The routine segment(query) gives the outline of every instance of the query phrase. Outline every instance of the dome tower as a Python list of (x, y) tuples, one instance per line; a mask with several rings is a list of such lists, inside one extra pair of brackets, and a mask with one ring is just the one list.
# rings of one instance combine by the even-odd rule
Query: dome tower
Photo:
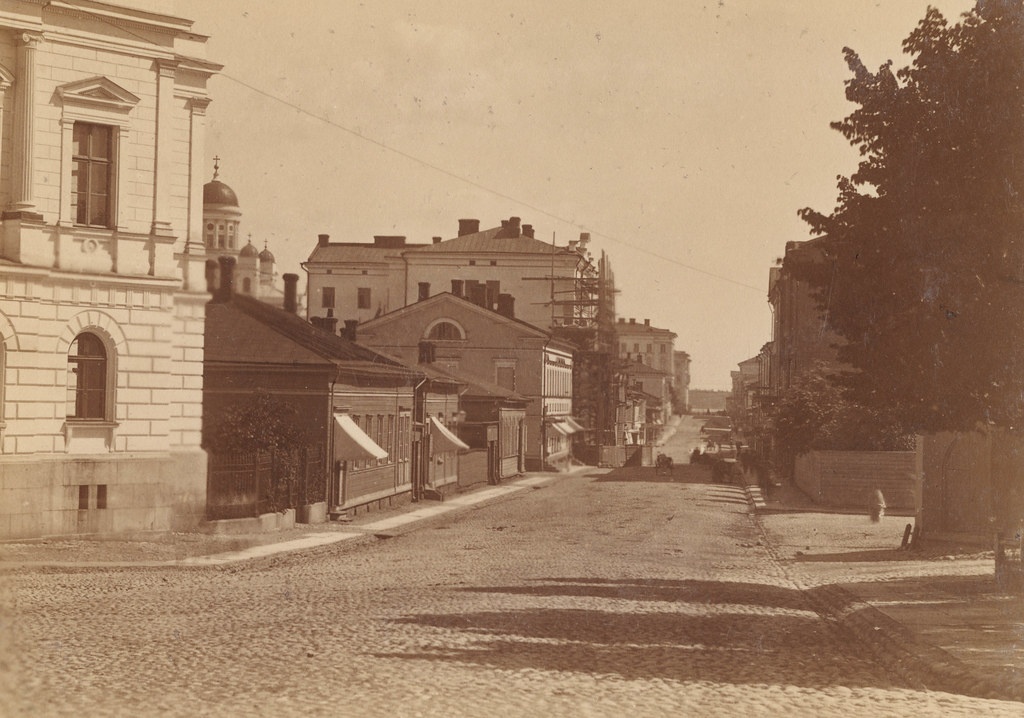
[(239, 226), (242, 213), (235, 192), (227, 185), (219, 180), (219, 157), (214, 157), (214, 178), (203, 186), (203, 198), (204, 244), (208, 255), (214, 256), (228, 254), (237, 257), (239, 250)]

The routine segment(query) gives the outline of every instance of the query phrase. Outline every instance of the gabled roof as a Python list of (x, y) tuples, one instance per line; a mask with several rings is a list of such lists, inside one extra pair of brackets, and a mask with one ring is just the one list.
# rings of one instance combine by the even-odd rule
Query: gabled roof
[(360, 329), (371, 331), (399, 319), (427, 311), (439, 304), (445, 304), (450, 305), (458, 311), (478, 314), (493, 323), (505, 325), (540, 338), (551, 339), (552, 334), (540, 328), (519, 319), (510, 318), (448, 292), (444, 292), (398, 309), (360, 324)]
[(429, 246), (423, 245), (408, 244), (401, 247), (389, 247), (368, 243), (331, 243), (322, 246), (318, 245), (309, 256), (307, 262), (340, 263), (356, 263), (360, 264), (385, 263), (390, 259), (401, 259), (401, 255), (405, 250)]
[(663, 371), (634, 360), (630, 360), (625, 364), (624, 371), (628, 374), (641, 374), (666, 376), (672, 376), (667, 372)]
[(362, 378), (422, 379), (423, 374), (391, 358), (316, 327), (296, 315), (247, 296), (235, 294), (228, 302), (211, 301), (207, 306), (207, 336), (205, 361), (268, 364), (329, 364), (335, 366), (340, 375), (356, 379), (355, 384)]
[(447, 376), (465, 386), (465, 391), (462, 392), (463, 396), (478, 398), (497, 398), (510, 401), (523, 402), (529, 402), (529, 399), (487, 380), (459, 369), (443, 368), (433, 365), (427, 365), (422, 367), (425, 371)]
[(512, 231), (505, 227), (497, 227), (465, 235), (437, 243), (414, 248), (409, 253), (448, 253), (461, 252), (478, 254), (487, 253), (561, 254), (576, 254), (563, 247), (557, 247), (543, 241), (523, 235), (513, 236)]

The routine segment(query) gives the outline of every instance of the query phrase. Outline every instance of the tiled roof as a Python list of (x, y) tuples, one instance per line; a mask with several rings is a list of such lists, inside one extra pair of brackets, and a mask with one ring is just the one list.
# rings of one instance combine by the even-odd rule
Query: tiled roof
[(207, 342), (206, 359), (213, 361), (236, 361), (258, 363), (296, 363), (307, 364), (328, 363), (336, 365), (340, 373), (357, 379), (364, 377), (421, 379), (423, 374), (393, 359), (318, 328), (296, 315), (247, 296), (235, 294), (229, 302), (210, 302), (207, 306), (208, 336), (216, 340)]
[(642, 363), (630, 360), (625, 367), (625, 372), (631, 374), (645, 374), (652, 375), (671, 376), (668, 372), (663, 371)]
[(466, 386), (466, 390), (462, 393), (467, 397), (482, 398), (499, 398), (514, 401), (529, 401), (527, 398), (487, 380), (458, 369), (444, 368), (430, 365), (429, 370), (442, 375), (446, 375)]
[(434, 244), (420, 246), (409, 250), (413, 253), (439, 253), (460, 252), (469, 253), (517, 253), (540, 254), (567, 253), (568, 249), (556, 247), (549, 243), (523, 235), (517, 236), (503, 236), (509, 232), (502, 226), (470, 234), (461, 236)]
[(368, 243), (348, 243), (346, 244), (329, 244), (325, 246), (317, 246), (309, 256), (307, 262), (340, 263), (383, 263), (389, 259), (400, 259), (402, 252), (408, 249), (415, 249), (428, 246), (429, 245), (407, 245), (397, 248), (383, 247)]

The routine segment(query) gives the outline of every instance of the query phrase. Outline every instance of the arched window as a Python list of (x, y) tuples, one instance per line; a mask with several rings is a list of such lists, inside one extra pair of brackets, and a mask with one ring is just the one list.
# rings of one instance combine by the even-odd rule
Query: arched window
[(211, 249), (215, 247), (215, 226), (212, 222), (206, 224), (206, 246)]
[(431, 328), (427, 338), (431, 340), (463, 340), (462, 331), (454, 324), (450, 322), (440, 322)]
[(251, 294), (251, 279), (246, 276), (243, 280), (243, 293), (247, 294)]
[(104, 344), (95, 334), (84, 332), (76, 337), (69, 347), (67, 390), (68, 394), (67, 417), (79, 419), (106, 419), (107, 367), (107, 353)]

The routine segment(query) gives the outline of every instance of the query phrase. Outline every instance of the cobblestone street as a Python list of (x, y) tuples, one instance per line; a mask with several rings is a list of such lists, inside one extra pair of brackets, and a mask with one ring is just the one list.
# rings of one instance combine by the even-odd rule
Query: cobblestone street
[(869, 653), (821, 618), (775, 560), (738, 487), (710, 484), (704, 468), (681, 466), (672, 481), (650, 469), (588, 470), (499, 502), (372, 543), (337, 545), (220, 567), (21, 569), (0, 574), (6, 586), (4, 648), (16, 660), (7, 710), (17, 715), (160, 716), (312, 715), (383, 716), (944, 715), (1019, 715), (1021, 705), (920, 690), (885, 671)]

